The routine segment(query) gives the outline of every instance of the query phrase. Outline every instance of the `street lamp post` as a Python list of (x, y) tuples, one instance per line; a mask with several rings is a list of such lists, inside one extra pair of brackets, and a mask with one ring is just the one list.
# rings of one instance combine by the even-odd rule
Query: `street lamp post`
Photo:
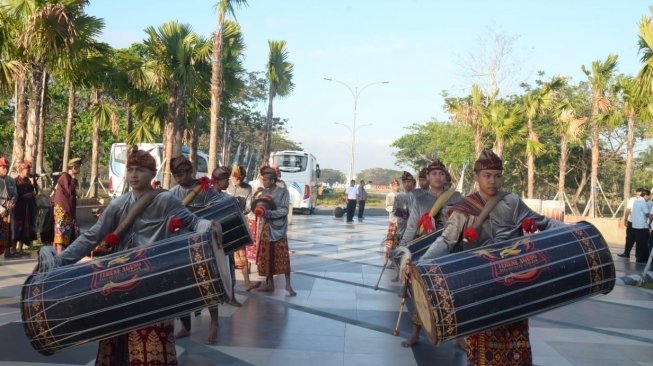
[[(372, 82), (365, 85), (360, 89), (356, 86), (353, 88), (344, 82), (335, 79), (324, 77), (324, 80), (338, 83), (346, 87), (350, 92), (353, 98), (354, 103), (353, 108), (353, 121), (351, 129), (346, 125), (339, 123), (335, 123), (346, 127), (351, 130), (352, 135), (352, 139), (350, 155), (349, 177), (349, 181), (354, 178), (355, 153), (356, 133), (357, 129), (356, 125), (357, 117), (357, 107), (358, 99), (360, 95), (364, 90), (370, 86), (380, 84), (388, 84), (388, 81), (382, 81)], [(368, 124), (357, 127), (359, 128), (370, 125)]]

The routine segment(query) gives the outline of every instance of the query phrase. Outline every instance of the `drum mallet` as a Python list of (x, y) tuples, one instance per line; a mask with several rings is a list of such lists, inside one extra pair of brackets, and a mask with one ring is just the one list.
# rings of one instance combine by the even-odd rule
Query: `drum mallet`
[(379, 277), (376, 284), (375, 283), (374, 289), (375, 291), (378, 290), (379, 284), (386, 267), (390, 258), (388, 257), (386, 257), (386, 259)]
[[(399, 334), (399, 328), (402, 315), (405, 306), (406, 300), (408, 293), (408, 285), (407, 281), (405, 281), (400, 290), (401, 298), (400, 306), (397, 321), (395, 327), (392, 332), (393, 337), (394, 336), (398, 336)], [(409, 258), (406, 263), (406, 268), (409, 268), (411, 261)]]

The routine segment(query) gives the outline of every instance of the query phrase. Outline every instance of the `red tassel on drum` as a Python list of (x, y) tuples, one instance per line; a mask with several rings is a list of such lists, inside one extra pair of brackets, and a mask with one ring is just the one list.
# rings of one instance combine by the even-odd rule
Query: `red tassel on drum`
[(196, 183), (198, 183), (200, 187), (200, 191), (207, 191), (212, 183), (211, 179), (210, 179), (207, 177), (202, 177), (197, 179), (196, 178)]
[(468, 242), (474, 242), (478, 239), (478, 235), (477, 231), (473, 228), (472, 227), (468, 227), (463, 230), (463, 240), (467, 241)]
[(174, 217), (169, 221), (168, 228), (169, 232), (173, 233), (178, 231), (184, 227), (184, 225), (182, 221), (178, 218)]
[(534, 233), (539, 230), (538, 229), (537, 224), (535, 220), (529, 218), (525, 218), (521, 223), (522, 229), (524, 233)]
[(104, 237), (104, 242), (108, 245), (113, 247), (119, 244), (120, 238), (115, 233), (111, 232)]
[(264, 217), (266, 213), (266, 209), (265, 208), (261, 206), (257, 206), (254, 210), (253, 212), (256, 217), (259, 218)]
[(423, 214), (418, 223), (418, 228), (420, 228), (420, 232), (423, 233), (430, 233), (434, 231), (435, 231), (432, 218), (429, 213), (430, 212), (427, 212)]

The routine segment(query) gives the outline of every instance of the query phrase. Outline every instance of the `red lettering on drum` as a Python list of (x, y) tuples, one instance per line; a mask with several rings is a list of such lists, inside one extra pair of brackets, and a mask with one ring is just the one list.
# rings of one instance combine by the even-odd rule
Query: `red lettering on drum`
[(133, 257), (127, 256), (121, 256), (99, 261), (92, 267), (95, 271), (91, 279), (91, 288), (100, 290), (100, 295), (107, 296), (114, 292), (127, 291), (137, 286), (141, 277), (151, 271), (151, 267), (143, 250), (135, 253)]
[(538, 278), (541, 273), (546, 270), (549, 260), (547, 256), (536, 248), (534, 244), (527, 239), (518, 242), (508, 247), (502, 249), (496, 254), (490, 253), (486, 250), (478, 255), (491, 263), (491, 269), (493, 278), (498, 282), (508, 286), (518, 283), (525, 283), (530, 282)]

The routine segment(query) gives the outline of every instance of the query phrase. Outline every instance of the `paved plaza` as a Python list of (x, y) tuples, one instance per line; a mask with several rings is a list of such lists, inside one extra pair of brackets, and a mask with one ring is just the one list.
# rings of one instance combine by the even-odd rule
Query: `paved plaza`
[[(192, 336), (176, 341), (179, 364), (185, 366), (232, 365), (282, 365), (286, 366), (337, 365), (466, 365), (466, 355), (449, 342), (434, 348), (423, 335), (420, 343), (411, 349), (401, 348), (400, 341), (410, 333), (410, 320), (406, 312), (403, 316), (400, 337), (391, 336), (399, 309), (398, 284), (391, 281), (395, 271), (385, 271), (378, 291), (373, 290), (383, 264), (382, 245), (387, 223), (387, 215), (369, 216), (362, 222), (346, 224), (323, 209), (323, 214), (309, 216), (295, 215), (289, 232), (293, 285), (298, 295), (292, 299), (285, 296), (283, 275), (276, 278), (276, 292), (269, 294), (243, 291), (240, 276), (237, 287), (237, 296), (243, 307), (220, 306), (220, 322), (217, 345), (206, 346), (209, 318), (207, 310), (192, 319)], [(653, 366), (653, 291), (626, 285), (620, 281), (610, 294), (589, 299), (533, 317), (530, 322), (534, 364), (542, 366), (588, 366), (592, 365)], [(93, 365), (97, 344), (93, 343), (66, 350), (49, 357), (43, 356), (34, 351), (25, 336), (21, 322), (19, 306), (21, 285), (34, 266), (34, 259), (4, 261), (0, 258), (0, 366)], [(618, 277), (641, 272), (642, 266), (617, 257), (622, 248), (614, 247), (612, 251)]]

